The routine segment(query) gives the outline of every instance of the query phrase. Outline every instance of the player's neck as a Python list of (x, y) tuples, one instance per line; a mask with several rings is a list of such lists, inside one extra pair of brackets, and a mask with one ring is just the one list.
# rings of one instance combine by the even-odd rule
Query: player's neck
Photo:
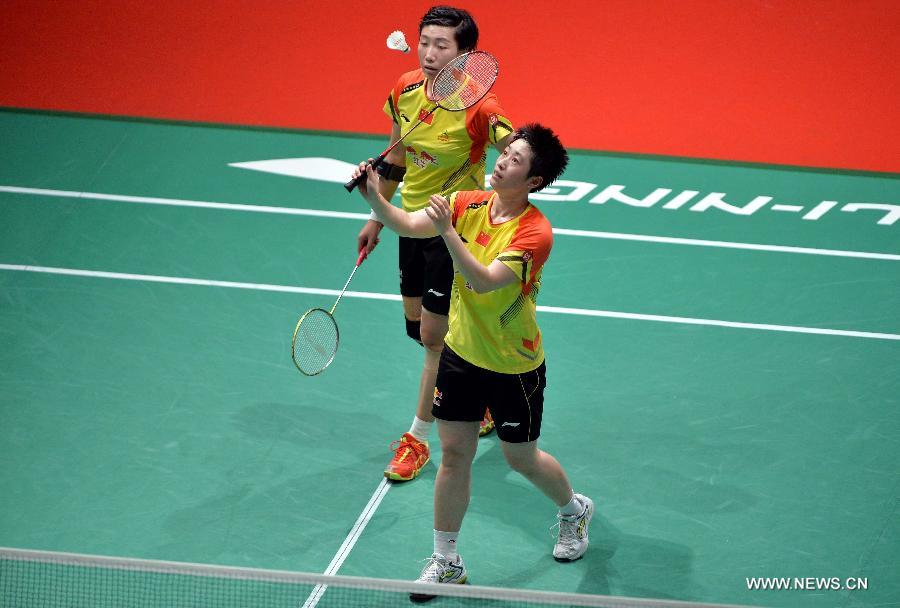
[(425, 78), (424, 88), (425, 96), (429, 101), (434, 102), (434, 99), (432, 95), (432, 85), (433, 83), (431, 78), (426, 75)]
[(527, 196), (529, 190), (496, 192), (490, 211), (491, 221), (494, 223), (501, 223), (517, 217), (525, 210), (529, 203)]

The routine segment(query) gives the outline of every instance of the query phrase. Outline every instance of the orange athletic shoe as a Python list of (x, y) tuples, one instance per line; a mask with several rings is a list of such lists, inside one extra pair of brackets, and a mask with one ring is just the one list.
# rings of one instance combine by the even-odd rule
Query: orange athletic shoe
[(489, 408), (485, 413), (484, 419), (482, 421), (480, 425), (479, 432), (479, 436), (482, 437), (487, 435), (491, 433), (495, 428), (495, 424), (491, 415)]
[(409, 433), (404, 433), (400, 440), (393, 442), (389, 448), (394, 451), (394, 456), (385, 471), (384, 476), (395, 481), (408, 481), (417, 477), (426, 464), (430, 461), (430, 451), (427, 442), (421, 442)]

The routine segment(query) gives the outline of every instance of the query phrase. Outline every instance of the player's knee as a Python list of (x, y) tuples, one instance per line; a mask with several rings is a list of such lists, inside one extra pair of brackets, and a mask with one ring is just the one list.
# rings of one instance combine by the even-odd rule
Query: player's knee
[(536, 470), (537, 466), (537, 462), (533, 455), (525, 454), (505, 454), (507, 462), (511, 469), (526, 476)]
[(407, 318), (405, 319), (406, 327), (406, 331), (408, 336), (420, 345), (424, 345), (423, 344), (421, 333), (421, 320), (411, 320)]
[(442, 441), (441, 450), (441, 461), (442, 465), (452, 468), (464, 468), (469, 467), (474, 459), (474, 454), (469, 447), (462, 442)]

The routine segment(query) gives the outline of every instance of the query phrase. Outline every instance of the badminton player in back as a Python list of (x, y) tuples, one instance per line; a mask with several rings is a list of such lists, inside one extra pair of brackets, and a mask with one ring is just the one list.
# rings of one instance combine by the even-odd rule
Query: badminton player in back
[[(378, 169), (381, 176), (379, 191), (386, 200), (391, 200), (400, 182), (404, 184), (400, 194), (404, 211), (413, 212), (427, 207), (429, 195), (436, 193), (447, 195), (455, 190), (484, 188), (486, 147), (493, 144), (499, 151), (505, 148), (513, 129), (495, 95), (491, 93), (464, 112), (436, 111), (388, 155)], [(385, 476), (395, 481), (407, 481), (415, 478), (430, 458), (428, 439), (434, 419), (431, 414), (431, 403), (438, 363), (447, 330), (453, 268), (446, 247), (441, 239), (400, 237), (399, 248), (400, 290), (402, 296), (407, 335), (425, 347), (424, 363), (418, 390), (416, 413), (409, 429), (393, 446), (395, 453), (385, 470)], [(476, 49), (479, 28), (467, 11), (446, 6), (430, 8), (420, 21), (417, 49), (420, 68), (401, 75), (385, 102), (384, 110), (392, 122), (391, 143), (395, 142), (435, 105), (425, 95), (430, 83), (445, 65), (460, 54)], [(384, 223), (374, 213), (358, 235), (357, 249), (374, 250)], [(483, 435), (492, 430), (491, 415), (487, 412), (481, 427)]]
[[(419, 578), (419, 582), (464, 583), (468, 574), (457, 549), (457, 539), (469, 500), (472, 463), (476, 452), (479, 427), (486, 403), (490, 403), (500, 442), (508, 464), (528, 479), (559, 507), (559, 535), (552, 555), (560, 562), (580, 559), (588, 547), (588, 526), (593, 515), (593, 501), (574, 492), (558, 460), (537, 447), (541, 426), (546, 378), (542, 336), (536, 321), (536, 304), (543, 268), (552, 247), (552, 227), (544, 215), (528, 201), (528, 195), (550, 184), (563, 173), (569, 155), (552, 130), (533, 123), (518, 129), (496, 163), (490, 181), (494, 193), (481, 190), (453, 192), (449, 197), (431, 195), (428, 207), (409, 214), (391, 205), (379, 192), (379, 176), (369, 165), (361, 164), (355, 174), (367, 173), (366, 183), (359, 188), (369, 204), (387, 226), (404, 236), (423, 238), (437, 234), (447, 245), (455, 269), (446, 345), (441, 355), (432, 404), (442, 448), (442, 460), (436, 477), (434, 495), (434, 553)], [(413, 593), (413, 601), (426, 601), (434, 596)]]

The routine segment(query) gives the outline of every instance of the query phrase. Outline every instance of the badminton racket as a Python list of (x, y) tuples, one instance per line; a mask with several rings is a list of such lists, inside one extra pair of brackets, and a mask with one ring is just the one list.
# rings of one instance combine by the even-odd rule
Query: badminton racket
[(292, 360), (299, 371), (308, 376), (313, 376), (323, 372), (334, 360), (338, 348), (340, 336), (338, 326), (334, 317), (335, 310), (351, 281), (356, 271), (368, 255), (364, 248), (360, 253), (355, 266), (334, 304), (329, 311), (319, 308), (313, 308), (305, 312), (298, 321), (292, 336)]
[[(441, 69), (433, 80), (429, 97), (435, 104), (426, 114), (420, 116), (419, 120), (385, 151), (372, 161), (372, 167), (377, 168), (383, 161), (387, 154), (433, 114), (439, 108), (454, 112), (468, 109), (482, 99), (490, 90), (499, 75), (499, 64), (491, 54), (484, 51), (473, 51), (457, 56)], [(349, 193), (367, 178), (363, 172), (360, 176), (347, 182), (344, 186)]]

